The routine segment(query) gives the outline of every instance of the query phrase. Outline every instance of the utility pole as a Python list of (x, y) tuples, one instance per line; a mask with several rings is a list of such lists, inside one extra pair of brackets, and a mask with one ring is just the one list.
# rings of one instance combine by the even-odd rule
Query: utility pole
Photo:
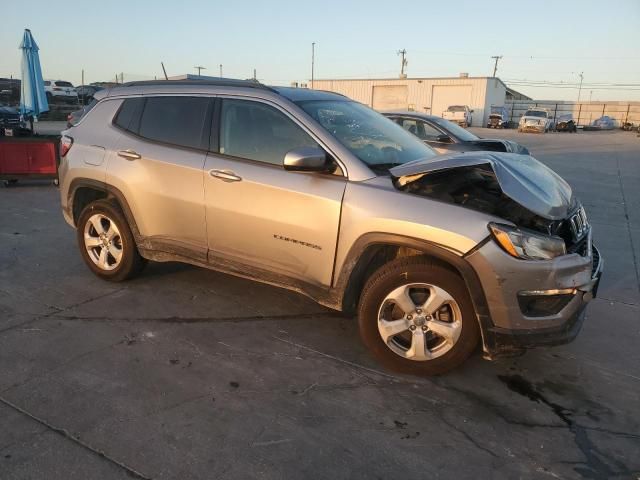
[(163, 62), (161, 62), (161, 64), (163, 72), (165, 79), (166, 80), (168, 80), (168, 78), (165, 67)]
[(579, 104), (580, 100), (581, 91), (583, 80), (583, 72), (580, 72), (579, 76), (580, 78), (580, 82), (579, 86), (578, 97), (577, 101)]
[(407, 52), (406, 49), (402, 49), (397, 52), (397, 54), (401, 56), (401, 67), (400, 78), (406, 78), (405, 72), (405, 68), (408, 63), (408, 59), (407, 61), (406, 56)]
[(498, 63), (501, 58), (502, 60), (503, 56), (501, 55), (499, 56), (492, 56), (491, 58), (495, 60), (493, 74), (494, 79), (496, 76)]
[(314, 89), (314, 74), (315, 54), (315, 42), (312, 42), (312, 47), (311, 66), (311, 89)]
[(253, 80), (256, 81), (257, 81), (257, 77), (256, 70), (254, 67), (253, 72)]
[(221, 64), (219, 64), (219, 75), (222, 79), (223, 75), (223, 65)]
[(194, 66), (194, 69), (196, 69), (198, 73), (198, 77), (202, 76), (201, 75), (201, 70), (207, 69), (205, 68), (207, 67), (199, 66)]

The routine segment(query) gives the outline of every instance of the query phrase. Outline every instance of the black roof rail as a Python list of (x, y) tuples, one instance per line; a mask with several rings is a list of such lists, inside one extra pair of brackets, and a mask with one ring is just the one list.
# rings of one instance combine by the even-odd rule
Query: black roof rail
[(150, 86), (183, 85), (190, 85), (234, 87), (254, 88), (268, 90), (277, 93), (276, 90), (257, 81), (251, 80), (244, 80), (225, 78), (220, 78), (218, 79), (214, 79), (200, 80), (196, 79), (174, 80), (158, 80), (136, 81), (125, 83), (117, 86), (114, 88), (123, 87)]

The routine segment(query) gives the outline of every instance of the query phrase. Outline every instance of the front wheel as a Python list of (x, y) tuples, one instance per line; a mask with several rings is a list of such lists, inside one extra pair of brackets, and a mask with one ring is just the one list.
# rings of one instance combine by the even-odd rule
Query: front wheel
[(463, 280), (453, 271), (424, 257), (408, 257), (395, 260), (377, 270), (365, 285), (359, 305), (359, 324), (361, 337), (374, 356), (388, 368), (404, 373), (420, 375), (436, 375), (444, 373), (463, 363), (471, 354), (477, 346), (480, 336), (479, 326), (470, 297)]
[(118, 206), (108, 200), (98, 200), (87, 205), (80, 214), (77, 224), (77, 238), (82, 257), (92, 272), (102, 279), (117, 282), (129, 279), (135, 276), (141, 271), (145, 264), (137, 249), (134, 238), (124, 215)]

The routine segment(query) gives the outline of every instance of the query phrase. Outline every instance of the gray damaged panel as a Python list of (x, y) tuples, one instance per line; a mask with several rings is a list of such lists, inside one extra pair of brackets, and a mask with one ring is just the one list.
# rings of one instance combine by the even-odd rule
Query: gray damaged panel
[(559, 175), (531, 156), (497, 152), (468, 152), (443, 155), (432, 159), (415, 161), (392, 168), (390, 172), (398, 187), (402, 187), (435, 172), (441, 172), (458, 168), (478, 166), (489, 166), (493, 171), (504, 194), (536, 215), (549, 220), (560, 220), (566, 218), (575, 205), (571, 188)]

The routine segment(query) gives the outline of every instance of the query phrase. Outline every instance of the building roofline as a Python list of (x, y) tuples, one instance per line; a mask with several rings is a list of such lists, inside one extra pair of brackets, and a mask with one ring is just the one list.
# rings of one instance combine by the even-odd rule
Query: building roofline
[[(314, 82), (319, 81), (398, 81), (421, 80), (463, 80), (492, 79), (494, 78), (507, 87), (505, 83), (498, 77), (478, 76), (474, 76), (464, 77), (457, 76), (453, 77), (414, 77), (400, 78), (396, 77), (382, 78), (356, 78), (338, 79), (324, 78), (314, 79)], [(309, 79), (308, 84), (312, 83)]]

